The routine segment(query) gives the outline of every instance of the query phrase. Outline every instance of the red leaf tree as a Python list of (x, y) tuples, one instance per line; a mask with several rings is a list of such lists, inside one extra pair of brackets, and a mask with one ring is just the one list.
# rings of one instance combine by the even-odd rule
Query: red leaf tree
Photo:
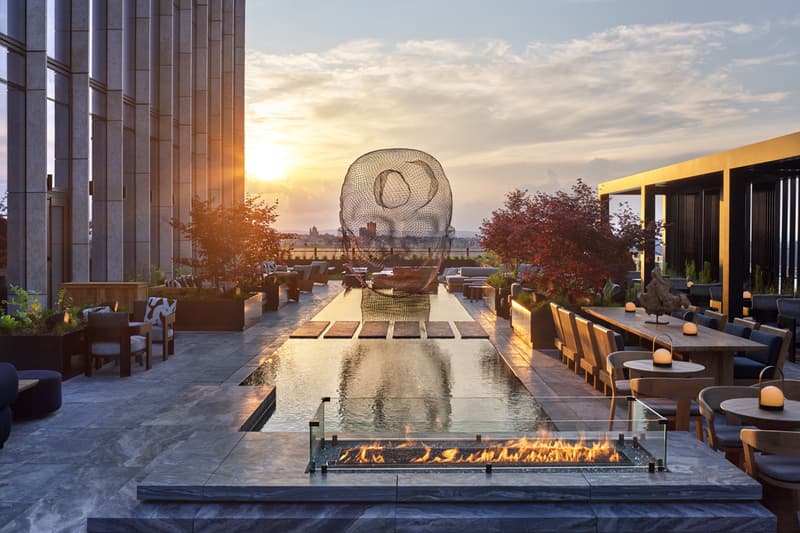
[(249, 196), (242, 202), (230, 207), (214, 205), (210, 202), (195, 199), (191, 213), (191, 223), (185, 224), (175, 219), (171, 221), (172, 225), (192, 240), (195, 257), (178, 259), (177, 263), (192, 268), (198, 276), (208, 279), (218, 287), (222, 281), (235, 281), (242, 285), (248, 285), (257, 280), (257, 266), (264, 261), (283, 257), (289, 251), (281, 248), (281, 241), (293, 236), (277, 231), (273, 226), (277, 219), (277, 202), (269, 205), (256, 196)]
[(515, 190), (507, 194), (504, 206), (493, 212), (491, 218), (484, 220), (480, 230), (480, 241), (484, 248), (496, 253), (502, 260), (516, 264), (522, 262), (531, 263), (538, 267), (530, 280), (538, 292), (542, 292), (551, 298), (567, 298), (573, 301), (599, 293), (607, 280), (623, 282), (627, 271), (636, 267), (631, 252), (641, 249), (659, 236), (660, 228), (654, 225), (643, 229), (640, 218), (625, 206), (614, 217), (613, 221), (603, 220), (599, 201), (593, 189), (579, 179), (568, 192), (560, 191), (550, 194), (539, 192), (532, 196), (527, 191)]

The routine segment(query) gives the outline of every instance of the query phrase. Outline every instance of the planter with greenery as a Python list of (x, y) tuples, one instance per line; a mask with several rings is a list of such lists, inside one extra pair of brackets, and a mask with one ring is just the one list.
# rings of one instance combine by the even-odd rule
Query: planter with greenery
[[(189, 288), (176, 293), (163, 289), (151, 290), (151, 294), (157, 294), (177, 299), (176, 330), (242, 330), (257, 322), (261, 315), (263, 298), (261, 292), (271, 287), (264, 287), (260, 265), (265, 261), (282, 258), (292, 250), (281, 247), (281, 240), (291, 236), (279, 232), (272, 227), (277, 218), (277, 204), (267, 204), (256, 197), (249, 197), (233, 207), (218, 206), (197, 200), (193, 204), (191, 223), (185, 224), (173, 219), (172, 225), (192, 240), (194, 256), (178, 259), (177, 264), (191, 268), (196, 277), (207, 281), (211, 289)], [(230, 291), (229, 287), (236, 287), (237, 291)]]
[(510, 319), (509, 308), (510, 287), (509, 280), (503, 273), (496, 273), (488, 277), (487, 283), (490, 288), (485, 290), (484, 299), (487, 306), (495, 312), (498, 317)]
[(519, 336), (531, 344), (533, 349), (545, 349), (554, 348), (555, 329), (548, 301), (535, 302), (531, 292), (523, 292), (511, 301), (510, 309), (511, 323), (514, 334)]
[(8, 314), (0, 315), (0, 361), (11, 363), (19, 370), (37, 370), (41, 369), (59, 371), (62, 375), (62, 379), (67, 379), (81, 372), (83, 368), (81, 357), (85, 350), (82, 326), (78, 318), (81, 316), (80, 309), (71, 307), (61, 291), (58, 298), (58, 309), (47, 309), (42, 307), (37, 295), (12, 285), (10, 289), (11, 299), (4, 302), (9, 310)]

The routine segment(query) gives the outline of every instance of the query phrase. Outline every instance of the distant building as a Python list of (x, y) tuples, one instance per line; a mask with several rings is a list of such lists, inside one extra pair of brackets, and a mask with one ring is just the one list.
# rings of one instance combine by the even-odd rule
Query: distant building
[(377, 224), (374, 222), (367, 222), (366, 227), (359, 228), (359, 237), (366, 238), (375, 238), (377, 235)]
[(317, 237), (319, 236), (319, 232), (316, 226), (312, 226), (309, 230), (309, 236), (313, 237)]

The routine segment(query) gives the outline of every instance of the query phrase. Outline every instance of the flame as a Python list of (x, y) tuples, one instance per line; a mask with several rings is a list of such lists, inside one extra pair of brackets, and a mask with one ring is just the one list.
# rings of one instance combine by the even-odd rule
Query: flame
[(536, 439), (520, 438), (497, 443), (483, 443), (480, 449), (472, 451), (453, 448), (438, 449), (427, 444), (408, 441), (386, 448), (378, 441), (368, 444), (344, 449), (338, 459), (339, 464), (386, 464), (385, 453), (391, 450), (420, 448), (418, 456), (403, 460), (413, 464), (500, 464), (507, 463), (522, 464), (545, 463), (592, 463), (600, 461), (609, 462), (621, 462), (621, 457), (609, 440), (594, 441), (588, 444), (582, 436), (577, 442), (545, 437)]

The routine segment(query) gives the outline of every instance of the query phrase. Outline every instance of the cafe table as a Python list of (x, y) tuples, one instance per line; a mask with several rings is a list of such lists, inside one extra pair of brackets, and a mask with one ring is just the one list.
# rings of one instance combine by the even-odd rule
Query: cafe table
[(778, 430), (800, 430), (800, 401), (785, 400), (784, 409), (780, 411), (765, 410), (759, 407), (759, 400), (756, 396), (748, 398), (736, 398), (722, 401), (719, 408), (724, 412), (739, 418), (743, 423), (755, 426), (761, 429)]
[(672, 365), (668, 367), (655, 365), (651, 359), (643, 359), (624, 362), (623, 366), (631, 371), (631, 377), (688, 377), (706, 370), (704, 366), (693, 362), (673, 360)]
[(703, 365), (706, 369), (704, 375), (714, 377), (718, 385), (733, 385), (733, 357), (735, 352), (750, 351), (765, 351), (769, 348), (763, 344), (713, 329), (697, 325), (697, 335), (686, 335), (682, 333), (683, 320), (670, 316), (661, 316), (658, 320), (667, 323), (659, 325), (648, 323), (656, 318), (652, 315), (647, 314), (643, 308), (637, 308), (635, 312), (628, 312), (622, 307), (599, 307), (587, 306), (582, 309), (594, 318), (637, 336), (647, 341), (672, 350), (679, 359), (686, 360)]

